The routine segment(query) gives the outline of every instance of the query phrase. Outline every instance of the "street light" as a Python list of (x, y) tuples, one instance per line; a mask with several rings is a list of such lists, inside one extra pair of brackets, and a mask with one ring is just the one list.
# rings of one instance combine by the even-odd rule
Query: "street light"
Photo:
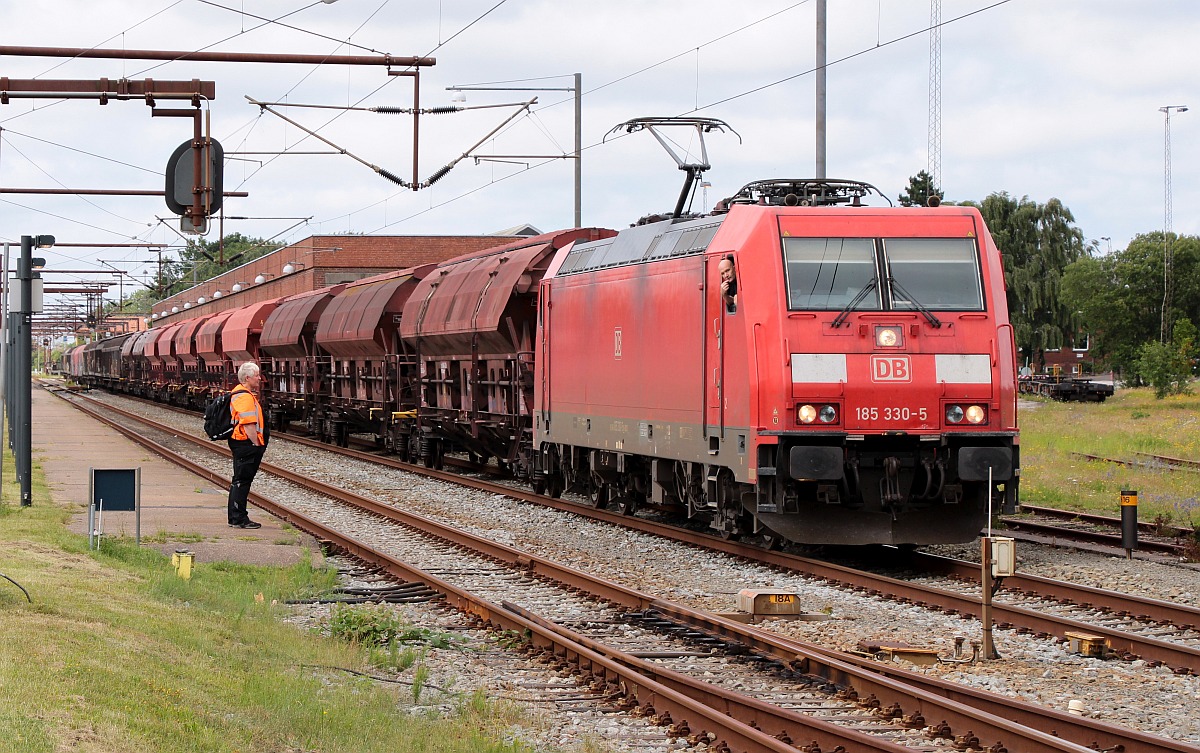
[(566, 91), (574, 93), (574, 107), (575, 135), (574, 153), (568, 156), (552, 155), (488, 155), (492, 158), (506, 157), (511, 158), (526, 157), (540, 159), (571, 159), (575, 160), (574, 185), (574, 225), (579, 228), (582, 224), (581, 213), (581, 155), (582, 147), (581, 124), (581, 101), (582, 94), (581, 73), (574, 73), (574, 87), (505, 87), (468, 85), (446, 87), (447, 91), (454, 92), (451, 101), (460, 104), (466, 101), (465, 91)]
[(1107, 243), (1107, 253), (1111, 255), (1111, 237), (1107, 236), (1104, 236), (1099, 239)]
[(1171, 244), (1172, 216), (1172, 190), (1170, 122), (1172, 111), (1182, 113), (1190, 109), (1185, 105), (1171, 105), (1158, 108), (1165, 115), (1164, 136), (1164, 292), (1161, 323), (1160, 342), (1167, 343), (1171, 335), (1171, 323), (1168, 312), (1172, 290), (1172, 278), (1171, 274), (1172, 260)]

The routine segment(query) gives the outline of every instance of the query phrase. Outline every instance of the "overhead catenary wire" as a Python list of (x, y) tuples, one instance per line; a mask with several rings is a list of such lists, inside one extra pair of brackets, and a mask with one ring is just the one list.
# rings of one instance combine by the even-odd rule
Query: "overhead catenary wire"
[(345, 41), (303, 28), (279, 22), (279, 19), (301, 12), (321, 3), (319, 0), (276, 19), (270, 19), (247, 12), (243, 9), (232, 8), (209, 0), (197, 0), (202, 3), (210, 6), (229, 11), (258, 20), (267, 22), (263, 25), (276, 25), (299, 32), (360, 49), (369, 52), (380, 54), (386, 54), (379, 50)]
[(403, 187), (415, 189), (414, 184), (399, 177), (385, 169), (374, 164), (358, 156), (325, 137), (278, 112), (265, 103), (256, 100), (248, 95), (244, 95), (247, 100), (260, 107), (261, 111), (266, 111), (308, 134), (310, 136), (317, 139), (367, 167), (386, 179)]
[(510, 122), (530, 108), (537, 101), (536, 97), (519, 105), (519, 109), (458, 157), (435, 172), (423, 182), (415, 183), (403, 179), (387, 170), (376, 165), (356, 155), (330, 140), (273, 109), (271, 104), (257, 100), (248, 95), (244, 95), (248, 101), (310, 135), (371, 169), (382, 177), (400, 186), (417, 190), (431, 186), (443, 177), (458, 163), (469, 156), (471, 152)]
[[(424, 57), (428, 57), (472, 27), (503, 5), (508, 0), (501, 0), (485, 11), (445, 40), (441, 41), (426, 53)], [(355, 101), (354, 106), (360, 104), (399, 78), (390, 76), (385, 82)], [(274, 157), (262, 164), (249, 175), (244, 177), (239, 186), (243, 185), (249, 180), (254, 177), (278, 157)], [(340, 112), (316, 129), (318, 131), (328, 126), (343, 116), (346, 112)], [(378, 12), (378, 8), (371, 16)], [(303, 138), (298, 144), (303, 143)]]
[[(525, 170), (494, 180), (394, 221), (386, 223), (371, 232), (376, 232), (403, 223), (434, 210), (466, 198), (491, 186), (532, 170), (556, 163), (548, 159), (542, 162), (528, 165)], [(765, 90), (814, 72), (813, 68), (742, 92), (679, 114), (681, 116), (697, 112)], [(932, 27), (926, 26), (912, 32), (858, 51), (827, 63), (827, 68), (929, 32)], [(699, 48), (694, 47), (585, 92), (584, 95), (591, 94), (690, 53)], [(1000, 0), (989, 5), (940, 22), (941, 28), (951, 24), (1007, 4), (1011, 0)], [(805, 0), (764, 18), (722, 35), (700, 46), (706, 46), (804, 4)], [(353, 214), (378, 205), (394, 197), (388, 198), (363, 207), (349, 214)], [(603, 145), (604, 140), (582, 147), (581, 151), (587, 151)], [(565, 99), (540, 107), (539, 111), (570, 101)], [(348, 214), (319, 221), (317, 223), (332, 222)]]
[[(334, 39), (305, 29), (288, 24), (280, 23), (283, 19), (319, 4), (317, 1), (293, 11), (279, 16), (273, 19), (263, 19), (252, 14), (248, 14), (257, 19), (263, 20), (263, 23), (247, 29), (244, 26), (240, 32), (208, 45), (199, 48), (194, 52), (199, 52), (215, 46), (223, 42), (240, 36), (268, 25), (272, 24), (321, 37), (329, 39)], [(505, 4), (506, 0), (500, 0), (484, 11), (449, 37), (438, 42), (433, 48), (431, 52), (441, 48), (452, 41), (471, 28)], [(154, 13), (125, 30), (129, 31), (170, 10), (180, 4), (181, 0), (177, 1)], [(355, 31), (355, 34), (360, 30), (377, 14), (388, 4), (388, 0), (384, 0), (378, 7), (371, 12)], [(362, 102), (377, 92), (385, 86), (395, 80), (394, 77), (389, 77), (389, 79), (362, 98), (357, 101)], [(336, 40), (339, 46), (343, 44), (374, 52), (373, 48), (363, 46), (350, 42), (348, 38), (347, 40)], [(168, 63), (164, 63), (149, 67), (131, 75), (137, 77)], [(44, 212), (12, 202), (5, 202), (12, 205), (20, 207), (51, 216), (59, 216), (52, 213)], [(109, 232), (114, 232), (83, 222), (63, 217), (58, 218), (73, 222)], [(258, 173), (263, 168), (261, 166), (249, 175), (244, 177), (243, 184)], [(394, 179), (397, 177), (381, 169), (379, 172), (390, 180)], [(445, 174), (445, 169), (434, 174), (431, 179), (435, 180)], [(68, 62), (64, 61), (47, 70), (46, 73)], [(109, 40), (121, 36), (125, 33), (124, 31), (119, 34), (111, 36)], [(380, 109), (381, 114), (391, 114), (385, 109)], [(217, 4), (209, 2), (208, 4), (220, 8), (224, 7)], [(331, 122), (337, 119), (340, 115), (328, 121)], [(28, 113), (20, 113), (17, 118)], [(330, 123), (326, 123), (320, 127), (323, 128)], [(28, 112), (36, 112), (36, 109)]]
[(448, 114), (470, 110), (525, 106), (526, 102), (507, 103), (483, 105), (454, 105), (429, 108), (410, 108), (386, 105), (367, 107), (344, 105), (337, 105), (285, 102), (274, 101), (270, 102), (255, 102), (261, 106), (275, 106), (292, 108), (325, 109), (370, 112), (381, 114), (420, 114), (425, 115)]

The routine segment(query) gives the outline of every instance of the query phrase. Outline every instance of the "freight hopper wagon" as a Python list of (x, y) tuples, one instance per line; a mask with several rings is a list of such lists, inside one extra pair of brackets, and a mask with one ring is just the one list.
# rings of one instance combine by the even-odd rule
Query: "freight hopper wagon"
[[(602, 240), (577, 243), (557, 255), (541, 283), (534, 410), (535, 488), (587, 493), (598, 506), (614, 503), (627, 512), (644, 503), (681, 509), (728, 536), (762, 534), (810, 544), (918, 544), (967, 541), (978, 535), (989, 511), (1015, 507), (1019, 472), (1014, 341), (1007, 311), (1000, 255), (976, 209), (967, 207), (873, 208), (861, 206), (868, 185), (834, 181), (765, 181), (742, 188), (725, 215), (643, 224)], [(731, 261), (738, 281), (735, 300), (721, 295), (721, 260)]]
[[(416, 369), (410, 403), (401, 402), (395, 407), (402, 425), (412, 412), (419, 427), (409, 435), (405, 456), (421, 460), (427, 467), (441, 467), (446, 451), (468, 452), (478, 462), (493, 458), (519, 478), (529, 478), (532, 470), (533, 337), (536, 324), (538, 285), (558, 251), (576, 241), (590, 241), (614, 235), (612, 230), (585, 228), (545, 234), (443, 262), (434, 269), (417, 271), (419, 279), (403, 306), (398, 332)], [(400, 388), (396, 394), (403, 399), (410, 393)], [(591, 337), (590, 329), (578, 333), (581, 338)]]

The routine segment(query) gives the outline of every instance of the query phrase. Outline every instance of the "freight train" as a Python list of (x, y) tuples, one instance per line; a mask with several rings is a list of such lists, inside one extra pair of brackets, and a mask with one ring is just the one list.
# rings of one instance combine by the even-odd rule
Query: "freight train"
[(592, 504), (632, 513), (645, 506), (674, 511), (727, 536), (821, 544), (923, 544), (971, 541), (990, 513), (1015, 509), (1020, 474), (1015, 346), (1007, 311), (1001, 255), (975, 207), (867, 207), (873, 187), (852, 181), (783, 179), (752, 182), (707, 215), (654, 218), (620, 231), (586, 228), (550, 233), (458, 258), (194, 318), (80, 346), (68, 353), (67, 370), (82, 383), (197, 408), (232, 383), (240, 362), (257, 360), (265, 372), (264, 394), (276, 428), (298, 427), (337, 445), (358, 434), (407, 459), (437, 468), (448, 452), (493, 462), (547, 495), (578, 494)]

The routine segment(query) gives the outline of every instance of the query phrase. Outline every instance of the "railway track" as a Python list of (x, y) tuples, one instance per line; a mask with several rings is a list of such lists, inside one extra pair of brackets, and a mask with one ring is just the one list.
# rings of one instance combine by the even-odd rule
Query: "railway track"
[[(1002, 518), (1007, 533), (1029, 534), (1031, 541), (1055, 544), (1079, 543), (1105, 547), (1111, 550), (1124, 551), (1120, 518), (1096, 514), (1062, 510), (1022, 504), (1021, 511), (1029, 516), (1006, 516)], [(1197, 533), (1191, 529), (1139, 520), (1138, 527), (1139, 533), (1137, 551), (1171, 555), (1181, 558), (1197, 550)]]
[[(1005, 583), (1008, 590), (1028, 606), (997, 601), (992, 606), (997, 626), (1066, 642), (1083, 633), (1104, 642), (1104, 652), (1127, 660), (1142, 659), (1155, 665), (1164, 664), (1179, 673), (1200, 674), (1200, 649), (1196, 634), (1200, 613), (1195, 608), (1099, 590), (1063, 581), (1018, 576)], [(427, 469), (391, 458), (330, 445), (302, 437), (288, 435), (288, 439), (307, 446), (473, 488), (572, 513), (817, 578), (846, 589), (978, 620), (982, 614), (978, 566), (963, 562), (950, 571), (948, 563), (926, 558), (932, 572), (952, 576), (955, 581), (975, 584), (975, 589), (962, 589), (956, 582), (918, 583), (907, 573), (904, 578), (889, 577), (816, 559), (762, 549), (638, 517), (615, 513), (566, 500), (548, 499), (511, 484)]]
[[(793, 688), (788, 691), (801, 698), (812, 689), (808, 685), (826, 685), (835, 682), (843, 688), (846, 698), (806, 701), (799, 706), (816, 704), (817, 719), (821, 720), (822, 715), (849, 722), (852, 732), (865, 732), (861, 727), (883, 730), (874, 745), (894, 745), (897, 738), (909, 745), (920, 744), (912, 728), (919, 726), (928, 734), (947, 736), (953, 744), (970, 746), (975, 736), (987, 746), (990, 737), (1014, 750), (1071, 750), (1076, 748), (1054, 738), (1053, 733), (1082, 745), (1094, 745), (1102, 749), (1144, 750), (1179, 749), (1173, 745), (1163, 746), (1163, 739), (1067, 715), (1007, 699), (924, 678), (876, 662), (864, 661), (856, 665), (847, 655), (780, 638), (757, 629), (711, 615), (707, 615), (611, 584), (592, 581), (586, 584), (579, 579), (587, 577), (575, 571), (565, 570), (546, 560), (480, 540), (467, 541), (457, 538), (468, 534), (442, 531), (430, 534), (455, 540), (457, 546), (482, 549), (488, 557), (507, 561), (516, 571), (518, 581), (534, 576), (569, 584), (571, 589), (581, 589), (620, 607), (616, 613), (605, 613), (594, 607), (584, 608), (573, 616), (552, 612), (548, 615), (527, 614), (514, 606), (518, 601), (503, 596), (496, 605), (495, 599), (482, 601), (467, 595), (468, 590), (443, 581), (436, 572), (405, 570), (410, 567), (372, 550), (366, 550), (361, 542), (328, 529), (320, 523), (294, 510), (285, 509), (265, 499), (257, 499), (256, 503), (266, 507), (276, 514), (335, 542), (342, 548), (369, 562), (380, 563), (408, 579), (422, 581), (441, 592), (461, 609), (508, 630), (531, 631), (533, 624), (553, 633), (552, 625), (565, 623), (602, 628), (599, 634), (570, 636), (570, 644), (559, 644), (557, 638), (543, 636), (541, 632), (530, 632), (540, 636), (533, 642), (546, 641), (541, 645), (560, 660), (565, 661), (610, 693), (614, 684), (625, 691), (624, 698), (631, 698), (631, 690), (641, 688), (648, 668), (626, 660), (625, 653), (636, 660), (638, 651), (620, 651), (620, 645), (611, 647), (607, 641), (621, 643), (608, 633), (630, 622), (666, 628), (668, 634), (679, 633), (708, 650), (714, 645), (731, 643), (751, 650), (771, 668), (768, 674), (757, 680), (741, 679), (734, 682), (746, 687), (761, 687), (765, 698), (756, 701), (790, 712), (794, 710), (783, 707), (786, 701), (774, 688), (784, 679), (794, 678), (797, 674), (802, 678), (799, 689)], [(752, 721), (764, 731), (801, 740), (811, 735), (814, 741), (819, 740), (816, 732), (797, 733), (799, 721), (791, 715), (779, 715), (742, 700), (737, 705), (722, 694), (708, 696), (715, 691), (708, 688), (692, 689), (687, 692), (720, 699), (709, 702), (727, 711), (735, 707), (742, 709), (734, 715), (739, 719)], [(696, 722), (698, 710), (668, 693), (660, 699), (658, 687), (644, 686), (651, 689), (641, 692), (632, 692), (639, 708), (653, 707), (655, 716), (661, 721), (667, 718), (661, 712), (666, 708), (672, 721), (667, 726), (677, 725), (681, 719), (688, 719), (689, 730), (699, 729), (714, 730), (717, 721)], [(375, 502), (359, 498), (353, 503), (372, 510), (372, 514), (404, 518), (404, 514)], [(675, 693), (683, 693), (688, 683), (665, 672), (652, 674), (664, 687), (675, 688)], [(674, 655), (697, 662), (695, 651), (681, 651), (677, 646), (657, 649), (646, 649), (643, 643), (641, 652)], [(615, 662), (629, 671), (636, 666), (641, 680), (611, 674), (615, 671), (599, 658)], [(1019, 719), (1035, 733), (1032, 738), (1015, 743), (1024, 733), (1011, 727), (1013, 719)], [(820, 746), (825, 750), (847, 742), (837, 742), (836, 731), (822, 730), (821, 735), (828, 735)], [(760, 740), (745, 739), (737, 744), (751, 746), (737, 749), (754, 750), (775, 749), (752, 746), (773, 744)], [(870, 748), (865, 741), (855, 738), (846, 750), (892, 749), (887, 747)], [(224, 472), (215, 473), (201, 469), (201, 473), (217, 483), (223, 483)], [(739, 728), (714, 734), (737, 737), (746, 733)], [(210, 451), (218, 448), (204, 440), (190, 440)], [(486, 583), (496, 580), (496, 572), (480, 565), (480, 570), (489, 572)], [(992, 709), (988, 711), (973, 711), (959, 707), (965, 704)], [(347, 497), (339, 490), (328, 488), (323, 493)], [(901, 682), (910, 682), (922, 690), (897, 686)], [(270, 472), (287, 476), (289, 472), (263, 467)], [(552, 596), (548, 601), (571, 601), (566, 597)], [(415, 521), (410, 517), (403, 522), (411, 526)], [(113, 412), (112, 406), (106, 405), (105, 412)], [(512, 490), (504, 487), (502, 493), (511, 494)], [(176, 429), (166, 429), (173, 434), (179, 434)], [(422, 520), (417, 523), (423, 526), (430, 523)], [(676, 727), (674, 732), (682, 732), (682, 727)], [(932, 722), (935, 717), (944, 721)]]

